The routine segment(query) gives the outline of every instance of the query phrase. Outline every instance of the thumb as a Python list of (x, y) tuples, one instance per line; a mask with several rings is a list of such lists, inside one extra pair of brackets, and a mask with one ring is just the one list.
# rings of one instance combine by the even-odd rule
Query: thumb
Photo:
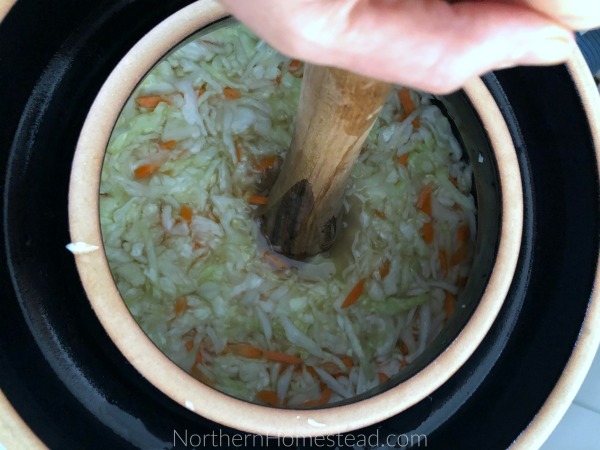
[(470, 1), (451, 4), (441, 0), (301, 0), (254, 0), (250, 2), (231, 0), (222, 0), (230, 10), (268, 42), (284, 53), (314, 63), (339, 67), (367, 76), (410, 86), (435, 93), (446, 93), (460, 87), (470, 78), (496, 68), (502, 68), (522, 64), (554, 64), (564, 61), (574, 49), (574, 41), (571, 31), (546, 16), (523, 5), (482, 1)]

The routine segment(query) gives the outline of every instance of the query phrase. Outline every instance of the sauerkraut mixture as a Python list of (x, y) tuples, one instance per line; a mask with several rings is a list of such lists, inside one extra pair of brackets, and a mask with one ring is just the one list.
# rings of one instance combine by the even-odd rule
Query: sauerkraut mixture
[(398, 87), (388, 100), (355, 167), (345, 196), (343, 225), (333, 251), (300, 263), (275, 254), (261, 233), (256, 209), (268, 200), (268, 190), (289, 147), (304, 65), (279, 54), (240, 25), (235, 25), (206, 34), (178, 49), (153, 69), (127, 103), (117, 123), (107, 150), (101, 182), (101, 224), (106, 253), (120, 293), (141, 327), (163, 352), (198, 380), (234, 396), (263, 404), (292, 407), (315, 407), (364, 393), (399, 373), (419, 356), (438, 334), (456, 306), (456, 297), (468, 276), (475, 238), (475, 204), (471, 193), (472, 173), (446, 119), (429, 97)]

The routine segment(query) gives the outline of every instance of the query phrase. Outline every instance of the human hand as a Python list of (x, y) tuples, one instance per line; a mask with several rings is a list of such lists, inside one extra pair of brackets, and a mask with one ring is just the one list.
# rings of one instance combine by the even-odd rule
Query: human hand
[(585, 0), (478, 0), (449, 3), (442, 0), (219, 0), (229, 11), (282, 53), (317, 64), (339, 67), (372, 77), (439, 94), (456, 90), (470, 78), (492, 70), (520, 65), (548, 65), (562, 62), (569, 57), (575, 47), (572, 31), (600, 26), (600, 2)]

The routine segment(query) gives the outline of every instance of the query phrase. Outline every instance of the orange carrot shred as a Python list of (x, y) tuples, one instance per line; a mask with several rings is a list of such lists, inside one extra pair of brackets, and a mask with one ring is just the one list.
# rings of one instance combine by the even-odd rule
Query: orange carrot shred
[(399, 347), (400, 351), (403, 356), (407, 356), (409, 354), (409, 350), (407, 344), (402, 340), (400, 340), (399, 343)]
[(284, 353), (272, 351), (264, 351), (263, 356), (266, 360), (274, 362), (279, 362), (292, 365), (297, 365), (302, 363), (302, 359), (296, 356)]
[(175, 311), (176, 315), (180, 315), (182, 313), (187, 310), (188, 306), (187, 300), (183, 297), (178, 299), (175, 303)]
[(341, 359), (345, 367), (349, 370), (354, 366), (354, 363), (351, 357), (347, 356), (345, 356), (341, 358)]
[(268, 251), (263, 252), (263, 257), (273, 266), (277, 269), (281, 270), (285, 270), (289, 268), (289, 266), (283, 259), (276, 255), (268, 252)]
[(450, 182), (457, 188), (459, 188), (458, 180), (454, 177), (450, 176), (449, 179)]
[(433, 242), (434, 236), (434, 231), (433, 224), (430, 220), (430, 222), (424, 223), (421, 229), (421, 235), (425, 243), (430, 244)]
[(299, 405), (298, 406), (302, 408), (310, 408), (325, 405), (329, 400), (331, 398), (332, 392), (328, 387), (322, 389), (319, 399), (306, 401)]
[(413, 119), (412, 124), (413, 128), (415, 129), (419, 129), (421, 124), (420, 118), (418, 117), (417, 117)]
[(204, 362), (204, 358), (202, 352), (200, 348), (198, 348), (198, 350), (196, 354), (195, 361), (194, 365), (201, 364), (205, 363)]
[(384, 212), (376, 209), (374, 211), (375, 216), (376, 216), (381, 219), (384, 220), (386, 219), (386, 216)]
[(241, 94), (239, 90), (234, 88), (229, 87), (225, 87), (223, 90), (223, 94), (227, 99), (232, 100), (238, 99), (241, 98)]
[(242, 151), (241, 144), (240, 144), (236, 142), (235, 145), (236, 162), (239, 163), (241, 162), (242, 158)]
[(470, 231), (468, 225), (461, 225), (458, 229), (456, 235), (457, 242), (460, 244), (464, 244), (468, 241), (470, 233)]
[(204, 85), (200, 87), (198, 91), (198, 97), (202, 96), (206, 91), (207, 89), (206, 90), (206, 85)]
[(414, 112), (416, 108), (414, 103), (410, 95), (410, 90), (403, 88), (398, 91), (398, 96), (402, 105), (404, 111), (405, 117), (409, 115)]
[(419, 194), (416, 205), (417, 209), (421, 210), (426, 214), (431, 216), (432, 210), (431, 203), (432, 185), (427, 183), (423, 188)]
[(274, 83), (277, 87), (278, 86), (281, 84), (281, 79), (282, 79), (281, 75), (279, 75), (275, 78)]
[(209, 386), (213, 386), (214, 383), (199, 369), (198, 369), (195, 364), (190, 370), (190, 374), (199, 381)]
[(154, 96), (141, 96), (136, 98), (136, 103), (140, 106), (145, 108), (152, 109), (156, 108), (161, 102), (170, 103), (169, 101), (159, 96)]
[(383, 279), (389, 274), (390, 270), (390, 262), (389, 260), (385, 260), (378, 270), (380, 275), (381, 279)]
[(172, 150), (175, 146), (177, 142), (174, 140), (170, 140), (168, 141), (159, 143), (160, 148), (168, 150)]
[(248, 358), (255, 359), (261, 358), (263, 353), (260, 349), (249, 344), (242, 343), (238, 344), (231, 344), (227, 346), (227, 350), (231, 351), (235, 355)]
[(319, 376), (316, 371), (312, 366), (306, 366), (305, 368), (307, 372), (308, 373), (314, 378), (318, 380), (319, 378)]
[(183, 220), (187, 222), (191, 222), (193, 216), (193, 212), (191, 208), (187, 205), (183, 204), (180, 209), (180, 215)]
[(144, 164), (142, 165), (137, 167), (134, 171), (134, 175), (138, 178), (142, 179), (148, 177), (156, 172), (157, 172), (160, 167), (160, 165), (154, 164)]
[(460, 245), (458, 249), (452, 254), (450, 261), (450, 266), (455, 266), (460, 264), (466, 261), (467, 259), (468, 253), (467, 246), (463, 244), (464, 245)]
[(266, 390), (262, 390), (258, 392), (256, 396), (258, 400), (271, 406), (278, 406), (279, 404), (279, 399), (277, 393), (274, 391)]
[(455, 310), (456, 306), (456, 297), (452, 294), (451, 293), (446, 291), (445, 293), (444, 306), (443, 304), (446, 317), (447, 318), (448, 318), (452, 315)]
[(408, 166), (409, 154), (408, 152), (401, 155), (396, 158), (396, 162), (397, 162), (403, 166), (406, 167)]
[(185, 347), (187, 351), (191, 351), (193, 349), (194, 343), (194, 342), (190, 340), (185, 343)]
[(268, 197), (260, 195), (253, 194), (249, 196), (248, 201), (250, 204), (257, 205), (266, 205), (268, 202)]
[(438, 254), (440, 265), (440, 270), (444, 276), (445, 275), (446, 275), (448, 271), (448, 260), (447, 251), (443, 248), (438, 250)]
[(347, 308), (357, 302), (357, 301), (362, 294), (365, 286), (366, 279), (364, 278), (358, 281), (358, 282), (350, 292), (345, 299), (341, 306), (343, 309)]
[(299, 71), (302, 67), (302, 63), (301, 61), (297, 59), (292, 59), (294, 60), (291, 60), (288, 66), (288, 71), (293, 74)]
[(280, 158), (278, 156), (274, 155), (270, 155), (262, 158), (255, 163), (254, 166), (256, 170), (263, 172), (271, 168), (277, 164)]
[(380, 383), (383, 383), (389, 380), (389, 376), (386, 374), (382, 372), (381, 372), (378, 374)]

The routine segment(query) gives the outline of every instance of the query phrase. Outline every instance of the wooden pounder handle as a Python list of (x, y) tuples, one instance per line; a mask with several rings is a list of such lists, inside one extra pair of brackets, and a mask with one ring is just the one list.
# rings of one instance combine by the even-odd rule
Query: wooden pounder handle
[(344, 70), (306, 64), (300, 97), (300, 102), (290, 149), (287, 155), (279, 176), (271, 190), (263, 219), (264, 232), (275, 250), (295, 259), (303, 259), (327, 250), (332, 246), (337, 231), (344, 191), (354, 163), (360, 152), (363, 144), (391, 90), (391, 84), (370, 79)]

